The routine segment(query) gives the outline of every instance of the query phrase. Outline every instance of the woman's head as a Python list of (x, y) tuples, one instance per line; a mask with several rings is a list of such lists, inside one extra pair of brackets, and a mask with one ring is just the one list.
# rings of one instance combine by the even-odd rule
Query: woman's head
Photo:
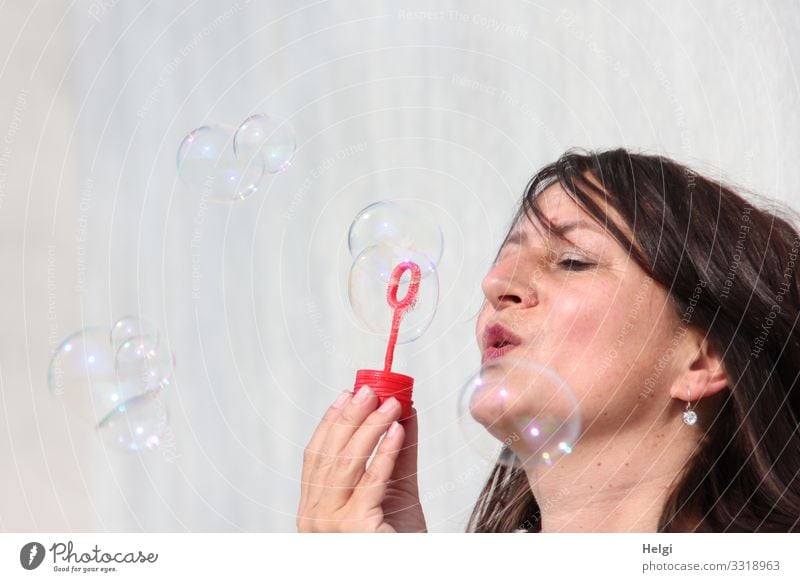
[[(478, 320), (477, 333), (485, 359), (508, 354), (532, 359), (553, 368), (567, 379), (581, 401), (584, 433), (577, 445), (607, 441), (654, 442), (654, 428), (680, 427), (683, 404), (696, 401), (701, 422), (690, 430), (697, 431), (684, 468), (663, 511), (659, 529), (679, 529), (685, 516), (702, 519), (701, 528), (716, 531), (789, 531), (796, 528), (800, 505), (797, 473), (800, 468), (800, 398), (795, 384), (800, 365), (800, 335), (796, 328), (800, 292), (795, 264), (800, 245), (797, 228), (785, 219), (752, 206), (730, 188), (701, 176), (667, 158), (634, 154), (621, 150), (584, 154), (569, 152), (534, 176), (497, 258), (483, 284), (486, 302)], [(509, 531), (525, 523), (536, 532), (539, 508), (521, 471), (497, 468), (476, 507), (470, 527), (479, 531)]]
[[(707, 397), (723, 389), (728, 383), (713, 353), (689, 370), (687, 360), (697, 357), (704, 335), (693, 329), (687, 332), (667, 290), (655, 282), (635, 258), (630, 242), (631, 230), (589, 174), (586, 182), (598, 191), (586, 191), (602, 211), (600, 220), (582, 207), (559, 182), (543, 183), (526, 198), (526, 206), (516, 220), (483, 284), (486, 301), (477, 323), (477, 335), (486, 361), (501, 353), (533, 359), (558, 371), (575, 390), (581, 402), (585, 432), (594, 436), (619, 434), (620, 426), (651, 428), (673, 395), (685, 399), (690, 391), (694, 398)], [(670, 349), (675, 354), (661, 371), (655, 366)], [(625, 238), (618, 242), (611, 231), (616, 226)]]

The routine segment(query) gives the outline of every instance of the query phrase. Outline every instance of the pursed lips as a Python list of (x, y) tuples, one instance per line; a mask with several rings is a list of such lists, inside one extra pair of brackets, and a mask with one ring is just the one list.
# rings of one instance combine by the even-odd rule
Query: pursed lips
[(482, 364), (503, 356), (517, 347), (522, 343), (521, 339), (515, 334), (499, 323), (492, 323), (486, 327), (483, 336), (483, 343)]

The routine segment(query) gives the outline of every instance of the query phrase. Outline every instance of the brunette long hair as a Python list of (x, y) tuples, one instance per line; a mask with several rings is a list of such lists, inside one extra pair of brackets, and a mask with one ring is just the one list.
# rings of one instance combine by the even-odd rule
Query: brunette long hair
[[(800, 238), (797, 214), (783, 205), (702, 175), (668, 158), (616, 150), (589, 152), (571, 150), (538, 172), (528, 184), (513, 223), (534, 217), (542, 224), (550, 224), (535, 201), (548, 186), (558, 182), (575, 202), (601, 223), (653, 280), (667, 290), (678, 315), (685, 313), (691, 299), (696, 300), (691, 323), (720, 354), (730, 385), (721, 393), (719, 413), (709, 422), (702, 440), (682, 471), (662, 510), (657, 531), (758, 532), (800, 532), (800, 332), (797, 328), (800, 304)], [(469, 532), (541, 531), (541, 513), (523, 470), (496, 465), (476, 503), (467, 527)], [(616, 210), (634, 233), (634, 245), (595, 202), (598, 196)], [(706, 282), (701, 295), (693, 295), (699, 280)], [(699, 516), (700, 522), (687, 527), (689, 516)], [(587, 178), (590, 174), (602, 187)]]

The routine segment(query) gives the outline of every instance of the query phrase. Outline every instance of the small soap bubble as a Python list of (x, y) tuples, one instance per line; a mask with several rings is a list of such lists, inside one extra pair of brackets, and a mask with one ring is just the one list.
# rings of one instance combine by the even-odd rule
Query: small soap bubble
[(504, 466), (537, 469), (550, 466), (560, 458), (572, 452), (581, 430), (580, 408), (574, 392), (567, 382), (554, 371), (533, 361), (506, 355), (486, 362), (464, 385), (459, 398), (458, 421), (468, 447), (481, 458)]
[(286, 169), (290, 164), (290, 160), (296, 149), (296, 138), (294, 129), (288, 121), (278, 117), (265, 114), (256, 114), (245, 120), (239, 127), (234, 136), (234, 152), (242, 164), (264, 167), (270, 174), (276, 174)]
[[(348, 284), (349, 297), (352, 309), (365, 329), (383, 337), (388, 337), (391, 330), (394, 310), (388, 303), (388, 289), (393, 270), (402, 263), (411, 262), (416, 263), (420, 269), (420, 281), (416, 302), (405, 311), (398, 333), (398, 343), (407, 343), (420, 337), (428, 327), (433, 319), (438, 306), (439, 283), (436, 268), (432, 261), (423, 254), (404, 248), (396, 248), (380, 245), (376, 245), (366, 249), (355, 259), (350, 272)], [(411, 271), (406, 270), (400, 278), (397, 293), (398, 300), (402, 301), (406, 296), (412, 275)]]
[(250, 160), (255, 163), (244, 163), (234, 154), (233, 143), (233, 129), (220, 125), (198, 127), (185, 137), (179, 147), (176, 160), (178, 173), (181, 179), (190, 191), (213, 202), (238, 202), (247, 198), (257, 191), (265, 172), (264, 165), (256, 160)]
[(369, 247), (379, 245), (408, 249), (426, 256), (437, 266), (440, 262), (444, 247), (443, 235), (439, 226), (419, 203), (408, 201), (379, 201), (368, 206), (359, 212), (349, 228), (348, 239), (349, 248), (352, 256), (356, 257)]
[(97, 425), (98, 434), (108, 446), (130, 452), (139, 452), (157, 448), (163, 441), (169, 426), (169, 420), (166, 406), (160, 391), (152, 391), (132, 398), (120, 404), (111, 410)]
[(154, 343), (149, 336), (136, 336), (124, 342), (117, 351), (115, 365), (117, 376), (121, 381), (134, 380), (145, 391), (155, 390), (169, 386), (171, 382), (174, 365), (174, 359), (172, 353), (163, 345)]
[(153, 348), (158, 346), (160, 339), (160, 335), (158, 329), (153, 323), (146, 319), (130, 315), (119, 319), (112, 326), (110, 334), (110, 340), (112, 348), (116, 351), (122, 344), (131, 339), (136, 338), (149, 338)]

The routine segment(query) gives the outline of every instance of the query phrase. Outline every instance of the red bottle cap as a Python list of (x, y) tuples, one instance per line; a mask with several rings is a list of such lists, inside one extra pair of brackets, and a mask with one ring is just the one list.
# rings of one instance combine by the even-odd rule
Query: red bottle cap
[(402, 409), (400, 421), (412, 416), (412, 395), (414, 379), (407, 375), (379, 370), (362, 369), (357, 371), (353, 394), (357, 393), (362, 386), (369, 386), (378, 397), (380, 404), (392, 397), (396, 398), (401, 405)]

